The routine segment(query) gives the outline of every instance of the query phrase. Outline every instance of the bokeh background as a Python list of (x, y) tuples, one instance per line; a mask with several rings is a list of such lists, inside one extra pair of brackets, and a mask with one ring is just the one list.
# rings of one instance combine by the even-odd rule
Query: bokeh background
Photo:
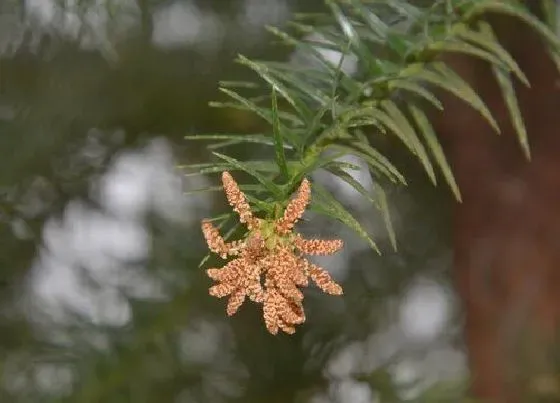
[[(257, 59), (291, 60), (295, 65), (309, 63), (305, 56), (276, 45), (263, 29), (267, 25), (283, 27), (295, 13), (323, 10), (322, 0), (1, 0), (0, 5), (0, 297), (0, 402), (256, 402), (360, 403), (414, 401), (458, 401), (468, 377), (461, 339), (461, 319), (451, 284), (450, 211), (453, 201), (446, 188), (433, 188), (413, 166), (401, 161), (411, 184), (408, 188), (387, 188), (399, 246), (396, 252), (390, 246), (382, 219), (351, 187), (316, 174), (375, 236), (384, 254), (378, 257), (367, 244), (339, 225), (309, 215), (303, 232), (324, 237), (340, 236), (348, 244), (342, 253), (319, 261), (345, 288), (344, 298), (326, 296), (313, 289), (306, 290), (307, 321), (294, 336), (269, 336), (256, 307), (246, 304), (234, 318), (226, 318), (224, 302), (208, 296), (210, 281), (198, 264), (207, 253), (199, 228), (200, 219), (226, 210), (225, 199), (221, 192), (199, 193), (198, 189), (218, 184), (218, 175), (198, 176), (185, 174), (182, 165), (209, 160), (203, 143), (184, 141), (184, 135), (215, 132), (250, 133), (266, 129), (257, 118), (240, 111), (208, 107), (209, 101), (220, 100), (219, 81), (249, 79), (253, 74), (232, 61), (238, 53)], [(375, 184), (365, 168), (355, 176), (370, 190)], [(239, 158), (250, 158), (261, 151), (257, 147), (238, 150)], [(352, 72), (355, 61), (348, 57), (342, 67)], [(326, 54), (337, 64), (339, 54)]]

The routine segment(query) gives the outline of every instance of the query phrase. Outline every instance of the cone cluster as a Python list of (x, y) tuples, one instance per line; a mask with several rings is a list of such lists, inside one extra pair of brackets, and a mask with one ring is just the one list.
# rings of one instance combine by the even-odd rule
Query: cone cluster
[(301, 235), (293, 233), (294, 225), (302, 216), (310, 200), (311, 188), (308, 180), (304, 178), (295, 196), (287, 205), (281, 218), (274, 220), (265, 220), (254, 217), (245, 196), (230, 173), (226, 171), (222, 175), (223, 188), (229, 203), (239, 215), (241, 223), (245, 224), (249, 231), (244, 239), (227, 243), (209, 220), (202, 220), (202, 231), (210, 250), (223, 258), (234, 257), (224, 267), (207, 269), (207, 275), (217, 283), (209, 289), (210, 295), (220, 298), (229, 296), (226, 312), (230, 316), (235, 314), (246, 299), (262, 305), (264, 322), (268, 331), (273, 334), (277, 334), (279, 330), (289, 334), (295, 333), (295, 327), (305, 321), (303, 302), (304, 296), (300, 288), (308, 286), (310, 278), (324, 293), (340, 296), (343, 292), (342, 287), (333, 280), (327, 271), (309, 262), (303, 255), (327, 255), (334, 254), (344, 246), (342, 240), (304, 239)]

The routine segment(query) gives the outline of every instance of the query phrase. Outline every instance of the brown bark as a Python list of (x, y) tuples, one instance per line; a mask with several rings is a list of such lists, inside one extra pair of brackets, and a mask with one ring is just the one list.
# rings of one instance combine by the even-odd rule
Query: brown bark
[(559, 372), (552, 367), (551, 350), (560, 320), (560, 98), (559, 88), (560, 77), (545, 52), (541, 41), (524, 25), (508, 19), (495, 22), (501, 38), (526, 73), (532, 85), (531, 90), (518, 85), (519, 101), (529, 135), (532, 157), (530, 163), (523, 155), (498, 88), (487, 67), (483, 63), (456, 57), (450, 58), (450, 62), (487, 102), (503, 130), (499, 137), (475, 112), (460, 101), (449, 97), (445, 99), (446, 108), (437, 125), (465, 201), (456, 208), (454, 234), (456, 283), (465, 311), (465, 339), (470, 361), (473, 395), (496, 403), (529, 402), (528, 393), (542, 393), (537, 390), (544, 387), (539, 377)]

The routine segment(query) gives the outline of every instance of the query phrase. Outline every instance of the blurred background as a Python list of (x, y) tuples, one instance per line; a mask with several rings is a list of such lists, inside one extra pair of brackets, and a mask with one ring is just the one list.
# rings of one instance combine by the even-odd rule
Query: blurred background
[[(415, 401), (458, 401), (468, 377), (460, 333), (461, 320), (450, 284), (450, 211), (453, 201), (446, 188), (434, 189), (415, 168), (408, 169), (409, 189), (387, 188), (400, 249), (392, 251), (382, 220), (353, 188), (330, 180), (326, 184), (374, 235), (384, 253), (380, 258), (349, 230), (318, 218), (304, 224), (304, 232), (323, 237), (342, 237), (347, 245), (343, 252), (319, 261), (346, 290), (342, 299), (306, 289), (307, 322), (292, 336), (267, 334), (258, 309), (247, 303), (235, 317), (226, 318), (224, 302), (208, 296), (209, 280), (198, 263), (208, 253), (200, 232), (200, 219), (227, 210), (222, 192), (200, 193), (195, 190), (219, 183), (217, 175), (186, 176), (180, 166), (209, 159), (203, 143), (184, 141), (184, 135), (213, 132), (255, 132), (265, 129), (257, 118), (240, 111), (209, 108), (208, 102), (222, 99), (217, 89), (220, 80), (252, 79), (252, 73), (232, 62), (238, 53), (257, 59), (291, 60), (295, 64), (308, 63), (305, 56), (274, 45), (264, 28), (267, 24), (282, 27), (297, 12), (322, 11), (322, 0), (1, 0), (0, 5), (0, 239), (0, 402), (264, 402), (357, 403)], [(355, 177), (369, 189), (374, 185), (366, 168)], [(239, 150), (239, 158), (249, 158), (260, 152), (258, 147)], [(343, 67), (351, 72), (355, 66), (349, 57)], [(313, 180), (326, 181), (319, 171)], [(338, 54), (327, 54), (337, 63)]]

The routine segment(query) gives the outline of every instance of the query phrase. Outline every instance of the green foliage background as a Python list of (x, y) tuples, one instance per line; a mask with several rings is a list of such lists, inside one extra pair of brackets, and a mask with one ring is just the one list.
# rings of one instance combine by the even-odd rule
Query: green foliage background
[[(85, 50), (78, 45), (81, 36), (40, 35), (39, 46), (31, 45), (37, 36), (24, 2), (2, 2), (1, 16), (16, 16), (13, 31), (28, 33), (11, 41), (0, 57), (0, 101), (14, 113), (0, 122), (2, 149), (7, 150), (0, 161), (2, 269), (0, 275), (0, 365), (2, 402), (74, 402), (309, 401), (317, 395), (335, 396), (341, 382), (326, 371), (336, 357), (353, 345), (370, 352), (371, 363), (356, 366), (346, 378), (365, 386), (382, 402), (417, 401), (460, 401), (467, 378), (465, 371), (450, 376), (433, 375), (425, 361), (432, 351), (461, 351), (460, 315), (454, 312), (438, 340), (418, 345), (393, 340), (398, 302), (418, 278), (432, 278), (449, 289), (448, 209), (461, 195), (426, 113), (441, 107), (437, 91), (444, 90), (461, 97), (495, 126), (495, 121), (478, 95), (439, 58), (448, 51), (462, 53), (490, 62), (504, 95), (523, 151), (530, 157), (529, 142), (516, 105), (513, 81), (526, 82), (523, 73), (497, 40), (482, 17), (488, 13), (511, 15), (534, 27), (557, 60), (559, 46), (553, 17), (541, 22), (516, 1), (328, 1), (290, 2), (295, 19), (279, 28), (268, 28), (270, 41), (252, 42), (255, 33), (229, 22), (221, 46), (210, 51), (189, 47), (165, 52), (149, 43), (153, 30), (151, 15), (164, 5), (156, 1), (139, 1), (123, 11), (117, 2), (101, 2), (115, 22), (107, 29), (115, 33), (125, 12), (139, 21), (128, 37), (104, 42), (100, 50)], [(135, 297), (119, 289), (134, 314), (125, 327), (95, 324), (68, 306), (69, 317), (61, 322), (30, 307), (36, 298), (28, 287), (41, 251), (49, 248), (42, 234), (46, 221), (63, 217), (70, 201), (79, 200), (106, 214), (92, 195), (91, 185), (124, 150), (140, 149), (161, 135), (171, 144), (189, 199), (200, 197), (216, 211), (227, 211), (219, 185), (198, 188), (196, 177), (232, 170), (261, 214), (273, 215), (275, 205), (283, 206), (303, 176), (327, 174), (348, 184), (363, 203), (346, 201), (332, 179), (314, 181), (312, 213), (302, 227), (308, 232), (342, 236), (353, 246), (344, 259), (333, 262), (352, 268), (343, 279), (345, 299), (331, 299), (310, 291), (306, 296), (308, 323), (293, 337), (272, 337), (265, 332), (256, 307), (246, 307), (233, 319), (225, 319), (222, 303), (207, 296), (209, 282), (199, 264), (205, 253), (196, 217), (184, 222), (149, 213), (142, 222), (152, 239), (150, 258), (140, 262), (115, 259), (112, 264), (155, 276), (163, 285), (166, 297), (159, 301)], [(196, 4), (230, 22), (242, 3), (205, 1)], [(95, 160), (79, 158), (93, 131), (104, 152)], [(421, 367), (417, 381), (397, 377), (399, 365), (410, 363)], [(214, 217), (232, 237), (242, 235), (229, 214)], [(359, 160), (375, 180), (371, 189), (355, 179)], [(310, 59), (300, 66), (286, 61), (295, 48)], [(92, 3), (81, 0), (74, 8), (83, 19)], [(336, 51), (344, 56), (334, 65), (320, 50)], [(31, 215), (25, 207), (31, 201), (39, 201), (43, 208)], [(357, 70), (351, 73), (342, 69), (346, 60), (357, 60)], [(210, 340), (212, 345), (197, 356), (191, 350), (202, 349), (200, 339)], [(438, 182), (447, 182), (448, 188), (430, 186)]]

